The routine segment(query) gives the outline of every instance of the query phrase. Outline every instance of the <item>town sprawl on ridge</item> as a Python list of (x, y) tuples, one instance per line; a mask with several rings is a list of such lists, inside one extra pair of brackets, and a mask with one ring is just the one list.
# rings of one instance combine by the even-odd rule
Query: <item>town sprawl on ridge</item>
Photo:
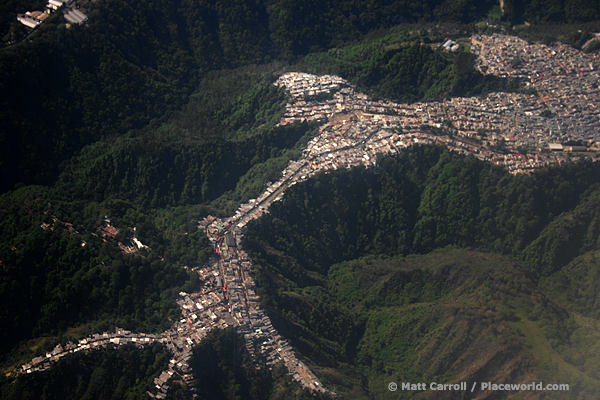
[[(296, 72), (284, 74), (274, 84), (284, 87), (290, 98), (282, 124), (316, 119), (324, 121), (317, 136), (309, 142), (300, 159), (289, 163), (278, 181), (271, 183), (262, 195), (240, 206), (234, 216), (224, 219), (209, 216), (199, 222), (198, 228), (204, 230), (215, 250), (215, 255), (207, 264), (192, 269), (204, 283), (197, 293), (181, 293), (178, 302), (184, 316), (167, 331), (154, 335), (118, 330), (95, 335), (63, 346), (22, 366), (21, 370), (28, 373), (45, 369), (65, 355), (102, 346), (130, 343), (141, 345), (157, 341), (164, 343), (173, 354), (169, 368), (155, 380), (156, 390), (147, 393), (152, 397), (165, 398), (171, 376), (178, 375), (190, 384), (194, 380), (188, 364), (193, 345), (198, 343), (214, 328), (234, 327), (245, 338), (246, 346), (257, 369), (268, 368), (283, 360), (293, 378), (311, 390), (328, 392), (305, 364), (297, 358), (292, 348), (273, 327), (269, 318), (260, 306), (251, 274), (251, 261), (240, 245), (245, 225), (268, 211), (270, 204), (283, 196), (285, 189), (319, 171), (362, 165), (374, 165), (378, 153), (394, 153), (415, 143), (437, 143), (464, 154), (471, 154), (482, 160), (505, 166), (513, 173), (522, 173), (546, 166), (579, 159), (583, 152), (600, 151), (598, 100), (600, 96), (599, 54), (587, 55), (566, 45), (532, 45), (511, 35), (472, 36), (472, 51), (477, 55), (476, 66), (481, 72), (506, 77), (520, 77), (538, 94), (493, 93), (484, 98), (455, 98), (441, 102), (398, 104), (387, 101), (373, 101), (337, 76), (318, 76)], [(487, 133), (483, 139), (473, 140), (481, 131)], [(582, 144), (569, 146), (560, 144), (572, 141)], [(496, 151), (499, 143), (503, 144), (505, 151)]]
[[(563, 44), (553, 46), (530, 44), (519, 38), (504, 35), (472, 36), (472, 51), (477, 55), (476, 68), (485, 73), (523, 79), (527, 88), (535, 90), (538, 94), (504, 93), (492, 93), (485, 97), (455, 98), (440, 102), (398, 104), (387, 101), (371, 101), (366, 95), (357, 93), (342, 78), (329, 76), (318, 77), (299, 73), (290, 73), (281, 77), (276, 84), (285, 86), (296, 102), (288, 105), (284, 123), (314, 119), (329, 118), (330, 123), (321, 129), (321, 135), (309, 143), (309, 154), (316, 155), (322, 148), (341, 149), (354, 139), (365, 141), (364, 154), (343, 154), (340, 158), (328, 154), (318, 160), (334, 168), (353, 165), (359, 160), (370, 161), (379, 152), (395, 152), (414, 143), (437, 143), (459, 152), (506, 167), (513, 173), (527, 172), (552, 164), (578, 160), (582, 156), (575, 152), (600, 151), (600, 111), (597, 105), (600, 98), (600, 56), (596, 54), (589, 55)], [(323, 101), (307, 100), (334, 91), (332, 99)], [(561, 145), (566, 142), (579, 142), (580, 145)], [(500, 144), (505, 148), (502, 152), (495, 150)], [(485, 134), (485, 138), (477, 138), (481, 131)], [(445, 128), (441, 135), (435, 128)]]

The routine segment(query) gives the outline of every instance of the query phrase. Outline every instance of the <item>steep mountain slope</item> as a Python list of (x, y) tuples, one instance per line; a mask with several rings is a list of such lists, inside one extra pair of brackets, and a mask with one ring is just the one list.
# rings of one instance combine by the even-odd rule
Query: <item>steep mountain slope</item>
[[(271, 86), (273, 78), (309, 52), (323, 52), (303, 59), (304, 65), (341, 72), (379, 96), (408, 99), (432, 99), (504, 89), (517, 90), (516, 84), (473, 74), (468, 54), (448, 55), (432, 50), (427, 42), (443, 40), (445, 29), (430, 37), (429, 25), (396, 29), (393, 37), (370, 43), (355, 43), (366, 37), (378, 37), (401, 22), (471, 22), (486, 14), (497, 2), (489, 0), (365, 1), (212, 0), (142, 1), (100, 0), (89, 3), (88, 25), (67, 27), (59, 14), (22, 43), (0, 50), (0, 192), (0, 289), (2, 326), (1, 365), (11, 367), (52, 347), (54, 342), (118, 326), (151, 332), (164, 329), (179, 314), (173, 300), (178, 292), (198, 285), (180, 267), (203, 262), (211, 250), (195, 221), (209, 213), (224, 215), (261, 191), (300, 150), (315, 126), (301, 125), (275, 128), (285, 101), (281, 91)], [(249, 239), (262, 268), (256, 274), (264, 289), (262, 295), (284, 333), (321, 368), (329, 383), (351, 396), (388, 395), (378, 382), (381, 377), (400, 379), (398, 365), (412, 377), (428, 376), (451, 379), (523, 377), (526, 366), (542, 377), (550, 362), (591, 393), (595, 391), (596, 302), (594, 285), (577, 280), (595, 278), (596, 222), (585, 220), (586, 211), (595, 209), (595, 195), (584, 191), (599, 182), (596, 165), (577, 165), (517, 178), (473, 160), (456, 158), (437, 148), (420, 148), (397, 159), (382, 160), (379, 170), (330, 175), (305, 193), (293, 190), (282, 207), (262, 225), (261, 236)], [(412, 267), (377, 261), (376, 275), (389, 286), (366, 286), (363, 299), (346, 299), (348, 273), (331, 266), (369, 254), (393, 256), (426, 253), (447, 245), (472, 246), (511, 255), (532, 264), (533, 272), (504, 258), (498, 270), (536, 283), (529, 289), (537, 302), (522, 298), (518, 289), (508, 289), (508, 300), (482, 298), (474, 287), (491, 287), (494, 293), (499, 279), (470, 281), (469, 260), (477, 254), (454, 255), (457, 263), (434, 271), (425, 257)], [(594, 18), (598, 2), (525, 2), (527, 19), (535, 14), (540, 21), (555, 21), (564, 10), (570, 22)], [(122, 255), (121, 242), (130, 238), (135, 226), (137, 236), (151, 248), (136, 255)], [(77, 378), (78, 388), (105, 378), (105, 371), (88, 366)], [(143, 390), (136, 380), (111, 375), (107, 385), (119, 382), (118, 397), (128, 397), (124, 385)], [(226, 371), (205, 377), (216, 380), (217, 393), (233, 397)], [(121, 232), (113, 238), (102, 238), (98, 230), (109, 216)], [(537, 287), (537, 274), (550, 275), (542, 287), (563, 303), (555, 308)], [(458, 287), (439, 285), (465, 268)], [(283, 385), (270, 393), (284, 398), (297, 389)], [(446, 338), (446, 333), (478, 337), (473, 343)], [(521, 14), (506, 1), (507, 19), (519, 21)], [(491, 315), (479, 315), (478, 302), (489, 301)], [(15, 19), (1, 8), (0, 29)], [(460, 375), (462, 366), (475, 366), (472, 375)], [(387, 346), (397, 349), (404, 359), (392, 358)], [(468, 353), (458, 364), (452, 361), (460, 350)], [(489, 358), (476, 359), (483, 349), (490, 349)], [(408, 332), (406, 341), (396, 339), (398, 331)], [(6, 5), (42, 4), (11, 0)], [(426, 294), (405, 283), (415, 280)], [(323, 53), (332, 47), (350, 43), (349, 47)], [(223, 348), (213, 348), (206, 353), (221, 355)], [(426, 330), (436, 346), (422, 338)], [(25, 186), (32, 183), (49, 184), (53, 187)], [(427, 356), (410, 355), (410, 347)], [(588, 33), (583, 31), (576, 41), (586, 40)], [(590, 377), (580, 376), (584, 369), (592, 370)], [(392, 271), (409, 268), (399, 277)], [(286, 381), (280, 370), (273, 377)], [(370, 275), (356, 273), (367, 282)]]
[[(545, 375), (556, 369), (564, 372), (563, 381), (586, 380), (586, 389), (598, 392), (600, 388), (597, 373), (590, 377), (588, 368), (577, 369), (570, 364), (549, 343), (567, 345), (569, 336), (576, 328), (568, 313), (540, 291), (524, 267), (509, 259), (492, 254), (460, 250), (444, 250), (431, 255), (400, 259), (370, 259), (347, 262), (333, 267), (330, 276), (330, 287), (335, 287), (333, 296), (354, 313), (363, 313), (366, 320), (365, 330), (357, 348), (356, 363), (361, 366), (369, 382), (369, 393), (376, 398), (397, 398), (399, 394), (390, 393), (386, 385), (390, 382), (492, 382), (529, 383), (533, 380), (547, 379)], [(381, 275), (381, 267), (387, 272), (356, 296), (353, 287), (344, 285), (343, 280), (362, 281), (373, 273)], [(421, 393), (404, 391), (398, 398), (440, 398), (439, 395), (428, 390)], [(495, 398), (496, 394), (483, 392), (477, 389), (471, 397)], [(458, 398), (461, 393), (445, 393), (441, 398)], [(349, 294), (360, 301), (345, 302), (345, 294)], [(541, 398), (548, 395), (539, 393), (529, 398)], [(588, 355), (586, 359), (591, 362), (594, 356)]]
[[(84, 146), (106, 137), (125, 134), (129, 131), (142, 128), (155, 119), (179, 109), (185, 104), (207, 71), (267, 63), (273, 60), (293, 61), (297, 56), (362, 38), (369, 31), (390, 27), (406, 20), (437, 19), (432, 12), (437, 7), (451, 1), (402, 2), (354, 0), (341, 6), (336, 2), (292, 2), (285, 0), (250, 0), (228, 1), (185, 0), (166, 3), (154, 0), (131, 2), (104, 0), (88, 3), (89, 22), (85, 25), (67, 28), (62, 17), (44, 24), (26, 41), (0, 50), (0, 172), (4, 177), (0, 189), (3, 193), (18, 183), (51, 183), (56, 176), (58, 164), (73, 155)], [(471, 20), (481, 15), (474, 10), (464, 17)], [(489, 2), (483, 1), (481, 9), (492, 7)]]
[[(572, 384), (569, 393), (532, 392), (520, 394), (526, 398), (595, 398), (600, 389), (595, 355), (600, 347), (594, 282), (595, 264), (594, 218), (589, 218), (600, 194), (595, 188), (598, 166), (581, 164), (515, 177), (480, 162), (431, 147), (415, 147), (396, 157), (381, 158), (375, 171), (357, 169), (321, 175), (291, 189), (280, 203), (273, 206), (270, 215), (250, 225), (244, 241), (257, 266), (255, 272), (261, 295), (275, 325), (309, 361), (326, 384), (350, 398), (462, 398), (460, 393), (408, 392), (389, 393), (387, 383), (394, 381), (528, 383), (532, 380)], [(479, 392), (477, 398), (505, 398), (509, 393)], [(486, 249), (486, 253), (447, 248), (448, 245)], [(540, 246), (563, 249), (550, 254), (540, 251)], [(582, 278), (591, 283), (578, 284)]]

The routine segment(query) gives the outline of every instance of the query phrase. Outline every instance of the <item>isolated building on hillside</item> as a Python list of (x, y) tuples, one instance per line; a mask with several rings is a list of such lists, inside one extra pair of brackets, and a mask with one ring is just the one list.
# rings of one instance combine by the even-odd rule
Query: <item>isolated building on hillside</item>
[(85, 14), (78, 10), (70, 10), (66, 12), (65, 12), (64, 16), (67, 21), (73, 24), (81, 24), (85, 22), (88, 18)]
[(442, 45), (445, 51), (452, 52), (453, 52), (457, 51), (460, 47), (460, 45), (456, 42), (452, 40), (448, 39)]

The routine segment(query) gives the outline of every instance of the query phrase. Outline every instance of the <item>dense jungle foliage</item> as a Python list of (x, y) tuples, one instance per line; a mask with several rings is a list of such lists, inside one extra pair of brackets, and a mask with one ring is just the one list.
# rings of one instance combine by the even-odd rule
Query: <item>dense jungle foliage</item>
[[(78, 327), (80, 336), (91, 330), (90, 323), (97, 330), (117, 326), (138, 331), (163, 331), (180, 313), (173, 300), (181, 290), (190, 291), (198, 285), (180, 266), (199, 266), (212, 252), (205, 235), (197, 226), (197, 221), (209, 213), (230, 214), (241, 203), (260, 194), (267, 182), (276, 179), (289, 160), (299, 156), (299, 151), (317, 128), (313, 123), (274, 127), (282, 115), (284, 99), (282, 91), (271, 85), (273, 69), (250, 66), (235, 70), (210, 73), (185, 108), (172, 116), (168, 122), (139, 132), (91, 144), (62, 167), (63, 171), (54, 187), (26, 186), (0, 196), (0, 233), (3, 239), (0, 245), (0, 295), (6, 305), (0, 316), (1, 323), (14, 329), (2, 330), (2, 353), (6, 352), (21, 341), (36, 337), (61, 335), (70, 328)], [(131, 245), (134, 229), (136, 237), (150, 249), (141, 249), (139, 254), (122, 254), (121, 242)], [(106, 225), (105, 216), (119, 232), (114, 238), (103, 235), (100, 229)]]
[(440, 49), (444, 37), (436, 38), (435, 33), (430, 32), (427, 37), (440, 40), (432, 45), (420, 44), (421, 36), (417, 27), (413, 33), (405, 31), (389, 34), (382, 38), (340, 49), (336, 48), (323, 53), (311, 53), (300, 64), (300, 69), (319, 74), (334, 74), (344, 77), (375, 99), (383, 99), (398, 102), (435, 101), (460, 96), (482, 96), (488, 93), (501, 91), (508, 92), (520, 90), (519, 80), (509, 80), (490, 75), (483, 75), (474, 69), (473, 55), (462, 50), (454, 54), (449, 54)]
[[(594, 360), (600, 349), (597, 332), (598, 297), (592, 283), (597, 275), (596, 253), (600, 250), (597, 203), (600, 198), (599, 167), (595, 162), (551, 168), (528, 175), (516, 176), (471, 157), (458, 156), (438, 147), (413, 147), (396, 156), (379, 158), (375, 169), (356, 168), (319, 175), (289, 189), (283, 199), (272, 206), (270, 214), (248, 225), (244, 245), (256, 264), (255, 274), (261, 297), (275, 325), (309, 361), (329, 386), (350, 398), (398, 398), (387, 390), (387, 383), (422, 380), (451, 382), (467, 380), (520, 382), (532, 372), (539, 380), (554, 374), (577, 388), (553, 398), (592, 398), (600, 391), (600, 368)], [(400, 398), (431, 398), (432, 393), (404, 393)]]
[[(196, 227), (196, 221), (207, 214), (230, 215), (238, 205), (260, 194), (267, 182), (275, 180), (288, 161), (298, 157), (303, 146), (316, 131), (318, 124), (298, 124), (275, 127), (282, 115), (286, 99), (281, 90), (272, 86), (273, 79), (290, 67), (279, 61), (263, 65), (251, 65), (227, 70), (206, 72), (186, 105), (166, 118), (122, 135), (113, 135), (84, 147), (78, 154), (60, 165), (60, 173), (54, 187), (28, 186), (2, 195), (2, 240), (0, 251), (3, 272), (0, 294), (8, 306), (2, 314), (2, 321), (15, 329), (3, 332), (3, 351), (8, 351), (20, 341), (45, 335), (60, 335), (70, 328), (101, 323), (96, 327), (116, 325), (139, 331), (155, 331), (163, 329), (179, 313), (172, 301), (177, 292), (194, 285), (179, 268), (180, 264), (194, 266), (206, 260), (210, 252), (206, 239)], [(133, 227), (137, 227), (136, 236), (151, 249), (140, 257), (122, 254), (118, 244), (132, 238)], [(104, 225), (103, 216), (108, 216), (121, 233), (115, 238), (100, 238), (98, 229)], [(423, 50), (425, 60), (431, 58), (451, 66), (452, 62), (427, 48)], [(52, 224), (52, 229), (41, 230), (42, 224)], [(46, 143), (44, 149), (57, 149), (54, 145)], [(42, 30), (33, 43), (45, 37)], [(415, 48), (407, 48), (402, 53), (414, 53)], [(82, 34), (90, 33), (91, 26), (83, 29)], [(102, 116), (103, 123), (111, 119)], [(86, 300), (74, 302), (80, 296)]]
[[(27, 187), (2, 196), (0, 200), (3, 218), (0, 231), (4, 239), (0, 248), (1, 271), (0, 296), (4, 305), (0, 314), (1, 324), (12, 327), (1, 331), (3, 353), (24, 339), (52, 335), (62, 335), (70, 328), (78, 326), (84, 330), (80, 334), (89, 333), (90, 329), (100, 330), (112, 329), (116, 326), (150, 332), (163, 331), (181, 314), (174, 301), (180, 290), (191, 290), (197, 287), (197, 279), (187, 274), (181, 266), (182, 262), (193, 264), (205, 259), (210, 253), (205, 236), (198, 232), (194, 222), (188, 220), (180, 227), (190, 230), (191, 235), (165, 237), (150, 216), (137, 211), (131, 204), (124, 202), (87, 203), (84, 207), (79, 204), (58, 200), (44, 187)], [(142, 249), (139, 255), (123, 254), (117, 242), (126, 242), (137, 224), (136, 235), (151, 248)], [(120, 229), (115, 237), (102, 237), (100, 229), (105, 223), (102, 216), (107, 214), (115, 217), (110, 222)]]
[[(371, 30), (390, 27), (402, 21), (435, 18), (432, 10), (450, 1), (409, 2), (367, 1), (334, 2), (241, 0), (237, 1), (191, 1), (161, 2), (150, 0), (132, 3), (113, 0), (90, 2), (89, 21), (85, 26), (65, 27), (64, 20), (59, 18), (40, 26), (30, 38), (0, 51), (0, 123), (3, 133), (0, 139), (0, 152), (3, 192), (17, 183), (49, 183), (56, 177), (59, 162), (72, 156), (81, 148), (102, 138), (123, 134), (130, 130), (143, 128), (149, 122), (181, 108), (208, 71), (265, 63), (274, 60), (294, 61), (297, 56), (359, 39)], [(482, 8), (487, 7), (489, 2), (482, 2)]]
[(527, 0), (523, 1), (513, 0), (506, 0), (504, 3), (504, 12), (508, 20), (515, 22), (520, 22), (527, 21), (534, 24), (545, 23), (569, 23), (598, 21), (600, 18), (600, 3), (596, 1), (562, 0)]

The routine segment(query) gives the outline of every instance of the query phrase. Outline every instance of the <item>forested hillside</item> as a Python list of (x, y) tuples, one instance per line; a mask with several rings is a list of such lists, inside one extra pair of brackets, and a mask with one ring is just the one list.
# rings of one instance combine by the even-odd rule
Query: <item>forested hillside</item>
[[(224, 214), (233, 212), (239, 204), (259, 195), (268, 181), (276, 179), (289, 160), (296, 158), (317, 127), (314, 123), (274, 127), (283, 113), (284, 94), (271, 84), (278, 65), (248, 66), (232, 70), (211, 72), (200, 84), (200, 89), (181, 110), (170, 116), (166, 123), (157, 123), (136, 132), (99, 141), (84, 148), (81, 153), (61, 166), (62, 171), (55, 186), (27, 186), (0, 195), (0, 270), (0, 297), (6, 306), (0, 314), (1, 325), (13, 327), (1, 331), (2, 368), (9, 371), (32, 358), (53, 348), (57, 343), (120, 327), (137, 332), (162, 332), (181, 316), (175, 299), (180, 291), (195, 292), (198, 288), (197, 274), (189, 275), (182, 266), (194, 267), (204, 262), (213, 251), (203, 231), (198, 229), (198, 221), (209, 213)], [(131, 242), (134, 236), (147, 248), (140, 248)], [(83, 374), (80, 378), (86, 383), (91, 376)], [(56, 387), (46, 389), (55, 394)]]
[[(256, 222), (250, 230), (259, 233), (265, 240), (277, 242), (300, 259), (302, 264), (317, 272), (333, 263), (367, 254), (398, 254), (425, 253), (447, 245), (476, 246), (517, 256), (538, 243), (557, 222), (557, 216), (565, 212), (575, 212), (587, 206), (589, 199), (580, 203), (580, 196), (593, 194), (600, 180), (598, 176), (599, 165), (591, 162), (551, 168), (529, 175), (511, 175), (504, 169), (481, 162), (473, 157), (461, 157), (439, 147), (416, 146), (408, 149), (396, 157), (382, 157), (374, 170), (358, 168), (343, 172), (337, 171), (315, 177), (311, 184), (291, 188), (282, 202), (274, 204), (271, 214)], [(580, 248), (576, 246), (568, 253), (560, 252), (565, 261), (570, 261)], [(567, 239), (555, 234), (554, 241)], [(545, 271), (541, 263), (536, 269)], [(584, 223), (592, 224), (588, 217)]]
[[(597, 297), (592, 287), (597, 271), (594, 261), (599, 248), (595, 205), (600, 197), (597, 163), (556, 167), (527, 176), (516, 176), (475, 159), (454, 155), (438, 147), (414, 147), (395, 157), (382, 157), (374, 170), (359, 168), (320, 175), (290, 189), (281, 202), (274, 204), (269, 215), (250, 224), (243, 243), (256, 264), (255, 272), (262, 299), (276, 327), (289, 338), (328, 384), (350, 398), (392, 398), (386, 382), (424, 380), (451, 382), (465, 380), (520, 382), (533, 375), (537, 379), (557, 379), (572, 383), (577, 389), (554, 398), (591, 398), (600, 391), (600, 375), (594, 356), (600, 349), (597, 331)], [(402, 398), (430, 398), (433, 394), (404, 393)]]
[(363, 91), (376, 99), (383, 99), (397, 102), (436, 101), (459, 96), (481, 96), (498, 91), (509, 92), (521, 90), (518, 80), (504, 79), (490, 75), (483, 75), (473, 68), (473, 55), (462, 50), (455, 54), (443, 52), (440, 47), (449, 32), (455, 32), (457, 36), (469, 32), (463, 26), (447, 25), (442, 28), (433, 25), (413, 26), (413, 30), (399, 29), (383, 37), (342, 48), (335, 48), (325, 52), (308, 54), (299, 64), (301, 69), (317, 74), (332, 74), (343, 76)]
[[(172, 233), (168, 238), (158, 229), (152, 215), (141, 212), (126, 202), (87, 203), (85, 207), (57, 199), (47, 189), (40, 187), (27, 187), (1, 197), (2, 222), (0, 228), (3, 239), (0, 249), (1, 270), (0, 297), (5, 306), (0, 313), (1, 324), (12, 328), (1, 330), (2, 345), (0, 350), (4, 356), (16, 344), (33, 338), (83, 335), (92, 330), (101, 331), (119, 326), (140, 331), (160, 332), (170, 326), (169, 320), (179, 317), (180, 311), (174, 301), (180, 290), (192, 290), (199, 283), (181, 268), (181, 263), (198, 263), (209, 254), (205, 237), (188, 226), (196, 227), (192, 220), (180, 226), (193, 234), (183, 238)], [(138, 256), (123, 253), (117, 242), (126, 240), (135, 224), (139, 230), (138, 236), (152, 249)], [(111, 222), (121, 229), (115, 238), (102, 237), (102, 213), (114, 216)], [(44, 351), (34, 344), (21, 349), (27, 351)], [(70, 328), (81, 329), (67, 334)]]
[[(32, 38), (0, 51), (0, 122), (3, 134), (0, 138), (2, 183), (2, 192), (19, 183), (49, 183), (56, 177), (59, 162), (73, 155), (84, 146), (104, 137), (123, 134), (132, 129), (142, 128), (151, 121), (183, 106), (207, 71), (278, 60), (293, 61), (299, 56), (361, 39), (369, 32), (407, 22), (423, 22), (432, 21), (469, 23), (485, 17), (496, 3), (490, 0), (456, 2), (439, 0), (394, 2), (356, 0), (343, 2), (289, 2), (284, 0), (196, 1), (159, 2), (150, 0), (133, 3), (111, 0), (92, 2), (89, 24), (66, 29), (62, 18), (43, 24)], [(539, 4), (505, 2), (505, 20), (527, 18), (534, 22), (568, 22), (587, 22), (598, 18), (598, 2), (561, 2), (548, 0)], [(0, 10), (5, 20), (26, 6), (11, 2)], [(379, 68), (394, 68), (405, 61), (396, 55), (369, 73), (377, 75)], [(383, 81), (378, 95), (398, 97), (385, 89), (391, 82)], [(438, 61), (427, 65), (443, 77), (445, 73)], [(400, 73), (392, 83), (403, 83)], [(0, 28), (7, 30), (7, 23), (2, 21)]]
[[(271, 84), (281, 73), (293, 70), (339, 74), (374, 97), (399, 101), (435, 100), (456, 96), (482, 95), (493, 90), (519, 91), (520, 84), (476, 73), (466, 42), (457, 54), (443, 53), (437, 44), (448, 36), (458, 40), (472, 32), (510, 29), (511, 23), (586, 23), (598, 18), (598, 1), (504, 1), (504, 16), (494, 0), (357, 1), (221, 0), (131, 1), (99, 0), (89, 3), (87, 25), (68, 27), (59, 13), (23, 41), (0, 49), (0, 302), (0, 341), (0, 366), (4, 373), (63, 342), (117, 327), (159, 333), (179, 317), (176, 293), (198, 289), (199, 282), (183, 269), (204, 263), (213, 251), (196, 222), (208, 214), (230, 216), (239, 205), (260, 194), (317, 131), (319, 123), (277, 126), (286, 104), (284, 93)], [(581, 389), (573, 392), (587, 399), (598, 393), (596, 259), (598, 231), (598, 167), (594, 164), (573, 165), (518, 177), (475, 160), (452, 155), (439, 148), (418, 147), (395, 158), (382, 158), (376, 170), (359, 169), (323, 175), (292, 189), (268, 216), (249, 228), (246, 245), (260, 266), (255, 272), (263, 300), (281, 333), (308, 358), (329, 387), (347, 396), (384, 398), (386, 379), (455, 379), (499, 376), (521, 377), (527, 369), (546, 380), (549, 364)], [(146, 398), (145, 391), (166, 362), (164, 348), (152, 346), (141, 351), (128, 348), (72, 357), (44, 375), (2, 379), (1, 398)], [(194, 352), (199, 388), (205, 398), (307, 398), (279, 364), (270, 374), (258, 376), (234, 334), (219, 331)], [(520, 28), (522, 33), (546, 42), (560, 36), (579, 46), (590, 37), (593, 25), (568, 28)], [(6, 37), (17, 13), (43, 8), (44, 2), (9, 0), (0, 5), (0, 36)], [(176, 382), (170, 393), (175, 399), (190, 397)], [(427, 255), (448, 245), (488, 252), (453, 250)], [(470, 24), (492, 15), (497, 27)], [(472, 356), (492, 343), (488, 359)], [(461, 376), (467, 365), (479, 372)], [(471, 355), (451, 364), (461, 351)], [(148, 247), (133, 246), (133, 237)]]
[(527, 0), (523, 1), (517, 0), (504, 0), (504, 11), (510, 21), (519, 22), (527, 21), (531, 23), (568, 23), (597, 21), (600, 17), (600, 3), (596, 1), (562, 0)]
[(134, 3), (111, 0), (92, 2), (88, 24), (67, 29), (60, 18), (42, 25), (31, 39), (0, 51), (0, 122), (3, 132), (0, 143), (4, 192), (17, 183), (49, 183), (56, 176), (58, 164), (85, 146), (102, 138), (123, 134), (132, 129), (142, 128), (152, 120), (182, 107), (207, 71), (266, 62), (277, 59), (292, 61), (297, 56), (360, 38), (370, 30), (389, 27), (405, 20), (430, 19), (439, 1), (411, 3), (352, 1), (340, 8), (337, 2), (299, 2), (242, 0), (233, 2), (195, 1), (160, 2), (149, 0)]

